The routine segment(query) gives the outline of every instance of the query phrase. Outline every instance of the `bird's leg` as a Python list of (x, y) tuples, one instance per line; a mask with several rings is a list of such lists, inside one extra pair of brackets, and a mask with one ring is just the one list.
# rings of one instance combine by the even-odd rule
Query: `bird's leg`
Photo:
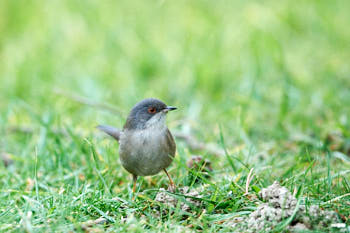
[(163, 169), (166, 174), (168, 177), (170, 182), (169, 191), (174, 192), (175, 192), (176, 187), (172, 179), (165, 168)]
[(135, 197), (136, 189), (137, 179), (137, 175), (134, 175), (133, 173), (133, 198), (132, 198), (134, 201)]

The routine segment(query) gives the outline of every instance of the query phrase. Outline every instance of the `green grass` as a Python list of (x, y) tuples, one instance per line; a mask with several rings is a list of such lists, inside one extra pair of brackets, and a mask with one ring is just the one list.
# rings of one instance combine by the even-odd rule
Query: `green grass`
[[(250, 185), (249, 192), (254, 193), (278, 180), (291, 191), (299, 190), (304, 202), (340, 212), (346, 224), (350, 224), (350, 196), (328, 204), (323, 203), (350, 192), (350, 158), (345, 149), (350, 145), (350, 57), (349, 0), (324, 1), (230, 1), (226, 0), (164, 1), (35, 1), (0, 1), (0, 151), (10, 154), (13, 164), (7, 168), (0, 162), (0, 232), (56, 232), (83, 231), (81, 223), (104, 216), (110, 220), (109, 226), (93, 226), (106, 231), (136, 231), (177, 232), (186, 230), (201, 230), (205, 232), (231, 231), (218, 222), (226, 218), (253, 211), (257, 204), (243, 195), (249, 170), (253, 167), (255, 176)], [(176, 158), (169, 170), (179, 188), (189, 183), (186, 160), (194, 154), (200, 154), (211, 161), (214, 170), (211, 178), (193, 187), (204, 186), (205, 208), (191, 213), (182, 213), (178, 208), (171, 214), (154, 217), (154, 198), (158, 189), (167, 186), (167, 177), (163, 174), (138, 180), (140, 197), (132, 201), (130, 175), (120, 166), (117, 143), (105, 137), (94, 128), (99, 122), (122, 127), (129, 110), (137, 101), (150, 96), (159, 98), (180, 109), (168, 116), (168, 126), (173, 131), (189, 132), (202, 142), (226, 148), (227, 156), (218, 157), (205, 152), (191, 151), (185, 143), (178, 141)], [(334, 132), (340, 132), (339, 142), (327, 139)], [(77, 102), (77, 96), (94, 103), (91, 105)], [(100, 104), (112, 106), (112, 110)]]

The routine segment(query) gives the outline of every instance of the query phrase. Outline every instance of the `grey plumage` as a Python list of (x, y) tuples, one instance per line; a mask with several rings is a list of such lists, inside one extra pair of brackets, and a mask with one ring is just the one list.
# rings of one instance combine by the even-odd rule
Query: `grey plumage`
[(177, 108), (168, 106), (161, 101), (156, 99), (150, 98), (140, 102), (133, 107), (124, 126), (122, 131), (111, 126), (105, 126), (101, 125), (96, 127), (116, 139), (119, 143), (119, 152), (121, 163), (126, 170), (135, 176), (146, 176), (156, 174), (170, 165), (175, 155), (176, 149), (176, 145), (172, 135), (166, 125), (166, 113)]
[(152, 117), (156, 116), (155, 114), (151, 114), (147, 111), (149, 107), (153, 107), (157, 112), (159, 112), (167, 108), (167, 105), (161, 101), (153, 98), (149, 98), (141, 101), (134, 106), (130, 112), (124, 126), (124, 129), (134, 130), (139, 129), (144, 129), (146, 126), (147, 121), (151, 119)]
[(98, 129), (113, 137), (114, 138), (119, 142), (121, 131), (118, 129), (111, 126), (105, 125), (101, 125), (97, 126)]

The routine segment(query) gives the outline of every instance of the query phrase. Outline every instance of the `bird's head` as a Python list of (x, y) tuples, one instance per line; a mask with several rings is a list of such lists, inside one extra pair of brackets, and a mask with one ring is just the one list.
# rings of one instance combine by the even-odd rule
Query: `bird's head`
[(166, 126), (165, 125), (166, 114), (170, 111), (177, 109), (176, 107), (168, 106), (160, 100), (153, 98), (148, 98), (141, 101), (134, 106), (129, 114), (125, 126), (124, 124), (124, 129), (133, 130), (140, 129), (144, 129), (152, 127), (158, 128)]

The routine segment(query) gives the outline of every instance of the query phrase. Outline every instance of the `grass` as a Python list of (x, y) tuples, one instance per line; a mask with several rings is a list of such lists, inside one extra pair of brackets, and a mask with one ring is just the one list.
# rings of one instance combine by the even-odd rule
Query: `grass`
[[(0, 232), (56, 232), (83, 231), (82, 223), (102, 216), (109, 220), (109, 226), (92, 226), (102, 231), (173, 232), (189, 230), (200, 230), (204, 232), (227, 232), (231, 230), (218, 222), (253, 211), (257, 204), (244, 196), (246, 182), (250, 169), (254, 168), (254, 177), (249, 186), (249, 193), (255, 193), (277, 180), (291, 191), (296, 191), (308, 205), (314, 204), (339, 212), (345, 223), (349, 225), (350, 163), (349, 151), (350, 129), (350, 72), (348, 62), (350, 58), (348, 0), (325, 1), (225, 1), (196, 0), (192, 1), (47, 1), (8, 1), (0, 1), (0, 151), (8, 153), (14, 164), (6, 167), (0, 162)], [(194, 154), (200, 154), (212, 162), (213, 172), (211, 179), (203, 179), (203, 183), (193, 187), (205, 187), (204, 197), (205, 207), (192, 213), (184, 213), (178, 208), (171, 214), (154, 217), (152, 207), (160, 205), (153, 201), (158, 189), (167, 186), (167, 177), (163, 174), (139, 179), (139, 197), (132, 202), (130, 175), (120, 166), (117, 143), (101, 135), (94, 127), (100, 122), (122, 127), (129, 110), (137, 101), (150, 96), (159, 98), (180, 108), (168, 117), (169, 128), (173, 131), (189, 132), (202, 142), (226, 148), (226, 156), (217, 157), (204, 151), (191, 151), (186, 143), (178, 141), (176, 158), (169, 171), (178, 186), (189, 185), (189, 171), (185, 162)], [(170, 208), (160, 204), (161, 209)]]

